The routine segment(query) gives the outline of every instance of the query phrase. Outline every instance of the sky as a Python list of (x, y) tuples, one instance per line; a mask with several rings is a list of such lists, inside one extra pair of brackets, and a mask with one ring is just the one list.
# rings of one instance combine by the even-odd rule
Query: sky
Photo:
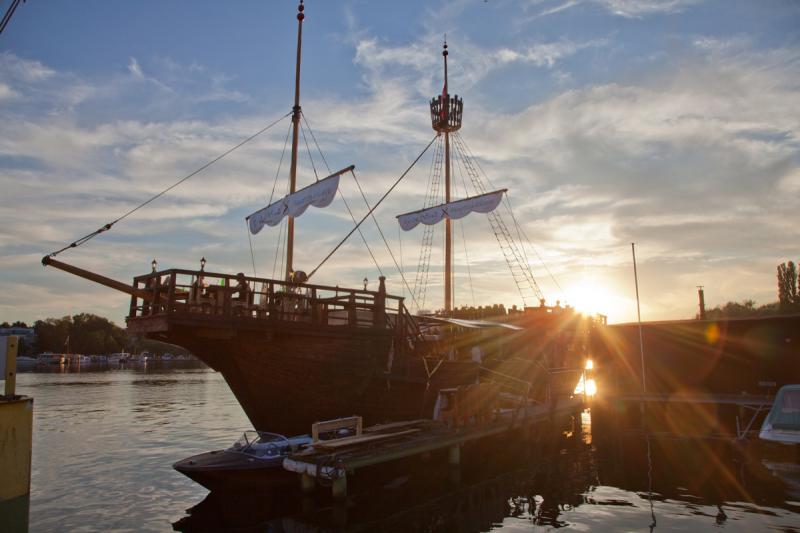
[[(308, 0), (303, 31), (301, 102), (308, 126), (299, 159), (298, 186), (353, 163), (357, 180), (343, 175), (339, 189), (357, 220), (368, 211), (358, 185), (372, 206), (433, 138), (428, 101), (442, 91), (442, 39), (448, 38), (449, 91), (464, 98), (462, 138), (493, 185), (509, 189), (503, 215), (510, 228), (516, 222), (530, 267), (547, 301), (607, 315), (611, 323), (637, 319), (631, 244), (635, 241), (642, 320), (693, 318), (697, 311), (697, 285), (704, 286), (707, 306), (750, 299), (760, 304), (776, 301), (776, 264), (800, 258), (800, 6), (795, 0), (481, 0), (378, 2)], [(84, 0), (77, 2), (27, 2), (20, 5), (0, 40), (0, 319), (28, 321), (91, 311), (123, 324), (129, 297), (40, 264), (41, 257), (112, 221), (289, 112), (293, 103), (296, 1), (188, 2), (115, 2)], [(160, 268), (197, 268), (203, 256), (210, 271), (279, 277), (281, 228), (267, 228), (248, 238), (244, 218), (287, 190), (288, 163), (281, 160), (289, 122), (285, 120), (82, 246), (62, 253), (58, 259), (124, 281), (149, 271), (154, 257)], [(314, 283), (375, 288), (381, 271), (390, 293), (409, 296), (393, 257), (414, 285), (423, 230), (399, 231), (395, 215), (423, 207), (432, 159), (431, 149), (412, 170), (363, 227), (365, 243), (357, 233), (317, 272)], [(455, 305), (523, 304), (486, 215), (474, 214), (454, 223)], [(295, 268), (310, 272), (354, 225), (339, 197), (326, 209), (311, 208), (297, 220)], [(442, 307), (442, 230), (436, 228), (424, 308)], [(454, 198), (470, 193), (454, 169)]]

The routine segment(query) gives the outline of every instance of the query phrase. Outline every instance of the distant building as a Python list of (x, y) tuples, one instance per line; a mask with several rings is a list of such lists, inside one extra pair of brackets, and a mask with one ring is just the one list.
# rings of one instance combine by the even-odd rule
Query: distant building
[(30, 349), (35, 345), (37, 338), (34, 328), (11, 327), (7, 328), (0, 328), (0, 337), (17, 336), (21, 339), (24, 347)]

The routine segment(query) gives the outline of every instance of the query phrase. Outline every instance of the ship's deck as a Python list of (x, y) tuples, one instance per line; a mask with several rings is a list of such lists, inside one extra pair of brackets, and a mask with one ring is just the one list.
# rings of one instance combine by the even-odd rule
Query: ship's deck
[(338, 328), (379, 330), (385, 334), (388, 330), (406, 338), (420, 336), (416, 323), (405, 308), (402, 297), (387, 295), (382, 280), (378, 291), (361, 290), (281, 281), (273, 279), (176, 269), (155, 272), (134, 278), (128, 323), (129, 329), (135, 333), (153, 333), (166, 331), (173, 325), (210, 328), (263, 329), (280, 323), (282, 328), (301, 328), (306, 330)]

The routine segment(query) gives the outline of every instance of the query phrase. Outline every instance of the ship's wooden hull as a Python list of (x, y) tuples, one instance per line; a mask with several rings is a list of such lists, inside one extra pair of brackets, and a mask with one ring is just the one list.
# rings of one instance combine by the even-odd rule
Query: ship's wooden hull
[[(148, 321), (132, 321), (129, 327), (150, 337), (182, 346), (223, 375), (255, 429), (290, 435), (308, 432), (312, 422), (356, 414), (364, 417), (366, 424), (431, 416), (438, 389), (477, 381), (477, 364), (469, 362), (444, 362), (429, 379), (422, 358), (417, 356), (394, 358), (392, 349), (393, 335), (391, 330), (381, 329), (326, 327), (309, 328), (306, 324), (277, 323), (250, 328), (214, 320), (206, 320), (203, 327), (172, 317), (161, 317)], [(429, 361), (428, 370), (435, 369), (436, 361)]]

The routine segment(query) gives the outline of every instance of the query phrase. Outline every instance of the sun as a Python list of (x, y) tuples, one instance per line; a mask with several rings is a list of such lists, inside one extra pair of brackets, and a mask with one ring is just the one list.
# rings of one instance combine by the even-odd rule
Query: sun
[(590, 315), (601, 314), (608, 315), (611, 311), (615, 303), (615, 299), (610, 291), (601, 284), (585, 280), (579, 284), (567, 289), (567, 303), (583, 314)]

